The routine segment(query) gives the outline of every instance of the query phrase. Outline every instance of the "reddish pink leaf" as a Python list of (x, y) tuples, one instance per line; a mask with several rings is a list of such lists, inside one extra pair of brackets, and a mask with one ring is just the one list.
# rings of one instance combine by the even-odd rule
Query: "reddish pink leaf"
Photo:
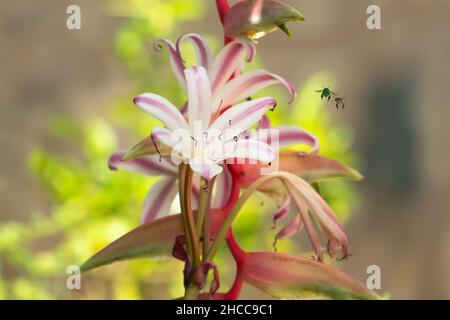
[(289, 299), (310, 298), (353, 299), (376, 299), (379, 297), (369, 290), (361, 283), (338, 270), (325, 264), (306, 259), (302, 257), (278, 253), (252, 253), (247, 255), (241, 268), (242, 273), (241, 275), (244, 281), (264, 291), (273, 297)]

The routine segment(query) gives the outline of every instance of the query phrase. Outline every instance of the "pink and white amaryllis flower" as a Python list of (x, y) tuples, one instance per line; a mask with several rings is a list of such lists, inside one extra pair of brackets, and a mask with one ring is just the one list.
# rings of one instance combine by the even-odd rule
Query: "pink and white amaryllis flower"
[(187, 79), (184, 72), (186, 68), (185, 61), (182, 56), (181, 49), (182, 44), (187, 41), (191, 43), (195, 48), (197, 61), (196, 65), (204, 67), (210, 80), (211, 88), (211, 109), (214, 114), (219, 114), (231, 106), (238, 102), (246, 99), (262, 89), (275, 84), (282, 84), (289, 92), (291, 96), (290, 103), (294, 101), (296, 97), (296, 92), (294, 88), (288, 81), (277, 75), (264, 70), (258, 70), (242, 72), (245, 61), (251, 62), (256, 52), (254, 44), (242, 41), (234, 41), (225, 46), (218, 54), (216, 58), (212, 59), (211, 52), (203, 38), (196, 34), (188, 34), (178, 38), (176, 45), (166, 39), (161, 39), (155, 43), (155, 47), (159, 50), (164, 46), (167, 46), (172, 67), (180, 86), (187, 91)]
[(260, 121), (266, 111), (276, 106), (276, 99), (267, 97), (249, 101), (232, 106), (217, 117), (217, 111), (211, 103), (212, 99), (210, 80), (204, 67), (192, 67), (184, 70), (189, 107), (187, 113), (188, 121), (175, 106), (163, 97), (150, 93), (143, 94), (133, 99), (136, 105), (164, 123), (165, 127), (156, 127), (152, 133), (152, 138), (171, 150), (171, 155), (189, 163), (191, 169), (208, 181), (223, 171), (219, 164), (223, 161), (232, 158), (239, 158), (252, 159), (266, 163), (271, 162), (275, 157), (275, 152), (269, 145), (256, 139), (246, 139), (241, 136), (248, 129)]

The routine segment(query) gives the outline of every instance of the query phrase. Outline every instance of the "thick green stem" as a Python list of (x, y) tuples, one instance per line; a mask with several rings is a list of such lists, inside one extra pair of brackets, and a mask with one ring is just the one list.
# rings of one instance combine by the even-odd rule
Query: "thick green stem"
[(189, 284), (185, 291), (184, 301), (185, 300), (195, 300), (197, 299), (200, 292), (200, 288), (198, 288), (195, 284), (191, 283), (192, 284)]
[[(200, 263), (199, 245), (200, 246), (195, 228), (195, 223), (192, 211), (191, 204), (192, 176), (192, 170), (186, 165), (181, 163), (179, 170), (179, 189), (181, 212), (186, 244), (189, 258), (188, 258), (192, 263), (194, 272)], [(184, 299), (189, 300), (196, 299), (201, 289), (191, 282), (186, 287)], [(189, 261), (185, 262), (189, 264)]]
[(190, 258), (193, 255), (191, 237), (189, 236), (188, 221), (187, 223), (186, 212), (185, 196), (184, 189), (185, 185), (186, 165), (184, 164), (180, 164), (179, 169), (179, 190), (180, 200), (181, 216), (185, 239), (188, 255)]
[(202, 256), (204, 262), (209, 248), (209, 238), (210, 240), (209, 231), (209, 219), (212, 193), (215, 179), (212, 179), (209, 183), (205, 180), (201, 178), (200, 188), (199, 205), (198, 209), (197, 214), (196, 228), (198, 237), (204, 236), (203, 237), (202, 245), (203, 243), (202, 252)]
[(206, 212), (208, 208), (208, 185), (206, 181), (202, 178), (200, 184), (200, 189), (199, 202), (198, 207), (196, 224), (197, 234), (200, 238), (201, 232), (203, 225)]
[(200, 263), (200, 248), (199, 237), (197, 236), (197, 232), (195, 228), (195, 219), (192, 210), (191, 198), (192, 188), (192, 179), (193, 173), (189, 166), (186, 166), (186, 171), (184, 192), (185, 212), (187, 223), (187, 227), (189, 235), (192, 245), (192, 262), (193, 270), (197, 270), (196, 269)]

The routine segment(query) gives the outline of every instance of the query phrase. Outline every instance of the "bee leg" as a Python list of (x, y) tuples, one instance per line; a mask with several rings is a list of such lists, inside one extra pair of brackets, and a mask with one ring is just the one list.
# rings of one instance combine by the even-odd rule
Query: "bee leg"
[(322, 101), (324, 97), (323, 93), (322, 92), (321, 97)]
[(331, 95), (328, 96), (328, 101), (330, 101), (331, 97)]

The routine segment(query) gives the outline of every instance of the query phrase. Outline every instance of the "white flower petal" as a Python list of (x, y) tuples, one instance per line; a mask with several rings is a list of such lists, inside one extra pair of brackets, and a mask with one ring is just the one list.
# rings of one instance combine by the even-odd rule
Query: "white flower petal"
[(209, 79), (205, 69), (202, 67), (193, 67), (185, 70), (185, 75), (187, 83), (188, 105), (188, 109), (189, 125), (191, 133), (198, 131), (198, 133), (193, 135), (197, 138), (201, 137), (202, 133), (207, 130), (209, 124), (211, 113), (211, 103), (210, 105), (211, 95)]
[(235, 145), (232, 153), (228, 155), (228, 159), (229, 158), (250, 159), (268, 163), (276, 159), (276, 154), (273, 148), (267, 144), (263, 142), (257, 140), (249, 139), (242, 139), (235, 142), (229, 142), (228, 145), (229, 145), (228, 149), (233, 148), (233, 144)]
[(207, 181), (211, 180), (214, 177), (219, 174), (223, 171), (223, 168), (219, 165), (211, 161), (199, 159), (191, 159), (190, 162), (190, 166), (193, 171), (197, 173)]
[(137, 97), (133, 100), (136, 105), (153, 116), (161, 121), (166, 125), (168, 129), (173, 130), (180, 128), (187, 128), (187, 124), (184, 118), (178, 109), (171, 103), (166, 99), (158, 95), (150, 93), (146, 93)]
[(214, 94), (226, 83), (235, 72), (241, 68), (244, 62), (248, 56), (251, 47), (245, 43), (238, 41), (234, 41), (223, 48), (218, 55), (212, 64), (209, 71), (209, 75), (211, 80), (211, 86), (213, 95)]
[(291, 95), (290, 103), (294, 101), (296, 97), (296, 92), (293, 86), (287, 81), (281, 77), (263, 70), (256, 70), (252, 71), (246, 72), (239, 75), (222, 86), (217, 93), (214, 99), (213, 108), (213, 113), (221, 106), (225, 107), (234, 104), (247, 98), (259, 91), (271, 85), (280, 84), (284, 85), (289, 91)]
[(276, 106), (276, 99), (266, 97), (250, 101), (236, 105), (228, 109), (211, 124), (210, 129), (219, 131), (220, 132), (225, 132), (226, 130), (230, 130), (238, 132), (243, 132), (259, 121), (260, 121), (265, 112), (270, 108)]

